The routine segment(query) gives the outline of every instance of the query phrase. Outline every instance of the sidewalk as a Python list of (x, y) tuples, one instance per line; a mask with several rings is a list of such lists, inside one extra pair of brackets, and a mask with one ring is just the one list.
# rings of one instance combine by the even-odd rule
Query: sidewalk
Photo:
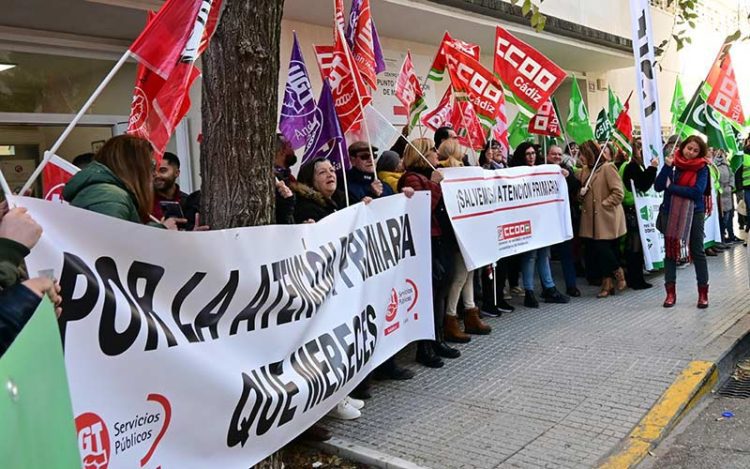
[(443, 369), (429, 370), (413, 363), (413, 346), (400, 354), (399, 361), (418, 373), (414, 379), (403, 382), (373, 382), (373, 395), (359, 420), (347, 422), (327, 420), (340, 448), (352, 444), (421, 466), (434, 468), (555, 467), (594, 467), (620, 443), (692, 360), (715, 360), (716, 339), (750, 310), (750, 302), (745, 252), (741, 245), (708, 261), (711, 276), (710, 309), (700, 311), (694, 306), (697, 298), (693, 266), (678, 271), (678, 304), (671, 310), (663, 309), (663, 275), (650, 278), (655, 288), (643, 291), (628, 290), (609, 299), (595, 299), (596, 287), (582, 287), (583, 296), (566, 305), (543, 305), (537, 310), (523, 308), (521, 299), (514, 298), (515, 312), (489, 321), (494, 330), (489, 336), (473, 337), (469, 344), (459, 346), (463, 357), (447, 361)]

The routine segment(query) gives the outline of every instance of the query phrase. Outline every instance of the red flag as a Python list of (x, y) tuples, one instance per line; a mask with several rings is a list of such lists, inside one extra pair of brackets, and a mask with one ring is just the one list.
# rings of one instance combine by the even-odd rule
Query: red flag
[(550, 97), (566, 77), (566, 72), (534, 48), (516, 38), (498, 25), (496, 33), (494, 68), (495, 73), (499, 75), (501, 80), (513, 93), (534, 110), (538, 110)]
[(495, 76), (472, 57), (451, 46), (446, 48), (446, 55), (447, 67), (456, 98), (460, 100), (467, 99), (471, 101), (482, 124), (489, 128), (495, 125), (496, 118), (504, 101), (502, 86)]
[(427, 127), (434, 131), (450, 122), (453, 106), (451, 102), (452, 93), (452, 89), (448, 87), (437, 107), (422, 117), (421, 122)]
[(457, 135), (461, 145), (477, 150), (481, 150), (484, 146), (486, 138), (482, 127), (472, 104), (467, 101), (456, 101), (452, 111), (450, 122)]
[(62, 196), (62, 192), (66, 183), (80, 170), (76, 166), (54, 154), (42, 171), (43, 194), (43, 199), (51, 201), (59, 202), (63, 201)]
[(408, 108), (418, 99), (423, 97), (423, 90), (414, 69), (410, 51), (408, 51), (403, 63), (396, 83), (395, 92), (396, 97)]
[(626, 101), (620, 113), (615, 122), (615, 131), (613, 134), (614, 141), (620, 148), (629, 154), (632, 154), (632, 147), (630, 143), (633, 132), (633, 127), (631, 119), (629, 116), (629, 102), (632, 92)]
[(130, 53), (142, 64), (164, 79), (167, 79), (180, 60), (195, 29), (196, 20), (199, 16), (199, 11), (207, 8), (211, 9), (212, 0), (167, 0), (152, 20), (148, 22), (144, 30), (133, 43), (129, 49)]
[[(335, 43), (333, 48), (314, 46), (321, 71), (321, 76), (329, 80), (334, 98), (336, 110), (342, 128), (345, 133), (355, 128), (361, 118), (362, 110), (372, 99), (368, 90), (356, 68), (354, 59), (345, 40), (342, 29), (338, 29)], [(325, 54), (321, 58), (320, 53)]]
[[(709, 105), (728, 118), (737, 122), (744, 126), (745, 118), (739, 95), (738, 86), (728, 50), (719, 61), (719, 66), (715, 73), (710, 73), (708, 84), (712, 89), (707, 101)], [(716, 67), (712, 67), (713, 72)]]
[[(180, 122), (190, 108), (189, 89), (200, 74), (199, 70), (194, 66), (194, 62), (205, 49), (217, 26), (222, 0), (213, 0), (204, 5), (195, 19), (190, 39), (185, 45), (180, 58), (168, 76), (164, 79), (144, 64), (139, 64), (129, 123), (128, 132), (148, 139), (154, 147), (156, 154), (160, 156), (164, 152), (176, 125)], [(146, 29), (159, 18), (158, 14), (154, 16), (150, 15)]]
[(352, 53), (359, 71), (368, 86), (372, 89), (376, 89), (377, 85), (376, 70), (371, 13), (369, 0), (362, 0), (362, 1), (354, 35), (354, 41)]
[(492, 138), (494, 139), (502, 146), (501, 151), (503, 155), (507, 158), (510, 152), (508, 124), (505, 102), (504, 100), (500, 107), (500, 111), (496, 119), (496, 122), (491, 131)]
[(561, 130), (558, 117), (551, 100), (547, 100), (539, 109), (536, 115), (533, 116), (529, 123), (528, 131), (532, 134), (543, 135), (553, 137), (559, 137), (561, 134)]
[(478, 61), (480, 58), (480, 47), (475, 44), (452, 38), (448, 32), (446, 31), (440, 46), (432, 64), (428, 77), (433, 80), (437, 81), (441, 81), (447, 65), (446, 58), (446, 52), (449, 47), (454, 47)]
[(344, 6), (343, 0), (334, 0), (334, 40), (336, 40), (336, 30), (340, 29), (343, 31), (346, 27), (345, 23)]

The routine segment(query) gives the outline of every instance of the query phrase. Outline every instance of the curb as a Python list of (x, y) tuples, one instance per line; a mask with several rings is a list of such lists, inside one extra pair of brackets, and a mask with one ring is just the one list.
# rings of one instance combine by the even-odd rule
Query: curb
[(357, 462), (381, 469), (430, 469), (426, 467), (418, 465), (414, 463), (379, 451), (372, 448), (359, 445), (337, 437), (334, 437), (327, 441), (312, 444), (310, 445), (330, 454), (334, 454)]
[(636, 467), (669, 433), (679, 423), (683, 416), (695, 406), (703, 397), (730, 376), (739, 357), (747, 354), (750, 350), (750, 314), (746, 314), (710, 343), (701, 355), (703, 359), (690, 362), (639, 423), (619, 446), (599, 465), (599, 469), (616, 469)]
[(684, 414), (688, 411), (706, 394), (715, 386), (718, 381), (717, 367), (713, 363), (706, 361), (693, 361), (685, 368), (639, 423), (631, 432), (615, 453), (600, 465), (599, 469), (616, 469), (633, 467), (643, 460), (648, 453), (657, 445), (678, 422)]

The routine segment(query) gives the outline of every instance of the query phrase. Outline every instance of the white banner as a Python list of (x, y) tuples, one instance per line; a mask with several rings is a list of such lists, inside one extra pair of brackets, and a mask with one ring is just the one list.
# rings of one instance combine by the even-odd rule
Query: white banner
[(410, 342), (434, 337), (431, 285), (430, 194), (421, 191), (409, 200), (399, 195), (347, 208), (315, 224), (258, 227), (206, 232), (172, 232), (130, 223), (63, 205), (27, 198), (15, 198), (45, 229), (41, 240), (27, 259), (30, 275), (54, 275), (61, 283), (64, 313), (59, 322), (65, 345), (65, 360), (84, 467), (113, 469), (146, 467), (185, 468), (247, 468), (277, 450), (326, 414), (374, 368)]
[(717, 243), (721, 242), (721, 232), (719, 218), (719, 210), (717, 198), (718, 195), (716, 190), (711, 181), (710, 175), (708, 183), (711, 185), (712, 209), (711, 214), (705, 219), (704, 226), (704, 246), (707, 248)]
[(573, 237), (567, 185), (559, 166), (550, 164), (531, 167), (520, 167), (490, 171), (477, 167), (449, 168), (442, 170), (445, 177), (441, 184), (444, 200), (464, 259), (469, 270), (490, 264), (501, 258), (559, 243)]
[(663, 163), (662, 142), (659, 99), (656, 72), (655, 50), (649, 0), (630, 0), (631, 17), (633, 36), (632, 44), (634, 53), (637, 90), (640, 103), (639, 109), (640, 115), (643, 161), (649, 161), (654, 157), (658, 157), (661, 165)]
[(665, 247), (663, 234), (656, 229), (656, 221), (663, 198), (663, 194), (657, 192), (652, 188), (647, 192), (638, 192), (635, 188), (634, 184), (631, 180), (631, 190), (634, 195), (635, 206), (638, 216), (638, 225), (644, 257), (645, 268), (650, 271), (660, 269), (664, 267)]

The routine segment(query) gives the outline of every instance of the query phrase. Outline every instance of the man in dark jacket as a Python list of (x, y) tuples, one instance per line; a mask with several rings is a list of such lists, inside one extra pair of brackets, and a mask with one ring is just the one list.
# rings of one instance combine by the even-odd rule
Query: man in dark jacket
[(393, 195), (393, 191), (389, 186), (382, 183), (376, 176), (376, 168), (374, 158), (377, 157), (378, 148), (371, 146), (366, 142), (359, 141), (351, 144), (348, 151), (352, 167), (347, 173), (347, 186), (351, 204), (357, 203), (365, 197), (377, 198), (390, 195)]
[[(165, 152), (161, 161), (155, 171), (154, 176), (154, 204), (151, 212), (153, 216), (160, 220), (165, 217), (183, 218), (184, 203), (189, 195), (180, 190), (179, 186), (176, 181), (180, 175), (180, 162), (178, 157), (174, 154), (169, 152)], [(180, 208), (170, 208), (171, 205)]]

